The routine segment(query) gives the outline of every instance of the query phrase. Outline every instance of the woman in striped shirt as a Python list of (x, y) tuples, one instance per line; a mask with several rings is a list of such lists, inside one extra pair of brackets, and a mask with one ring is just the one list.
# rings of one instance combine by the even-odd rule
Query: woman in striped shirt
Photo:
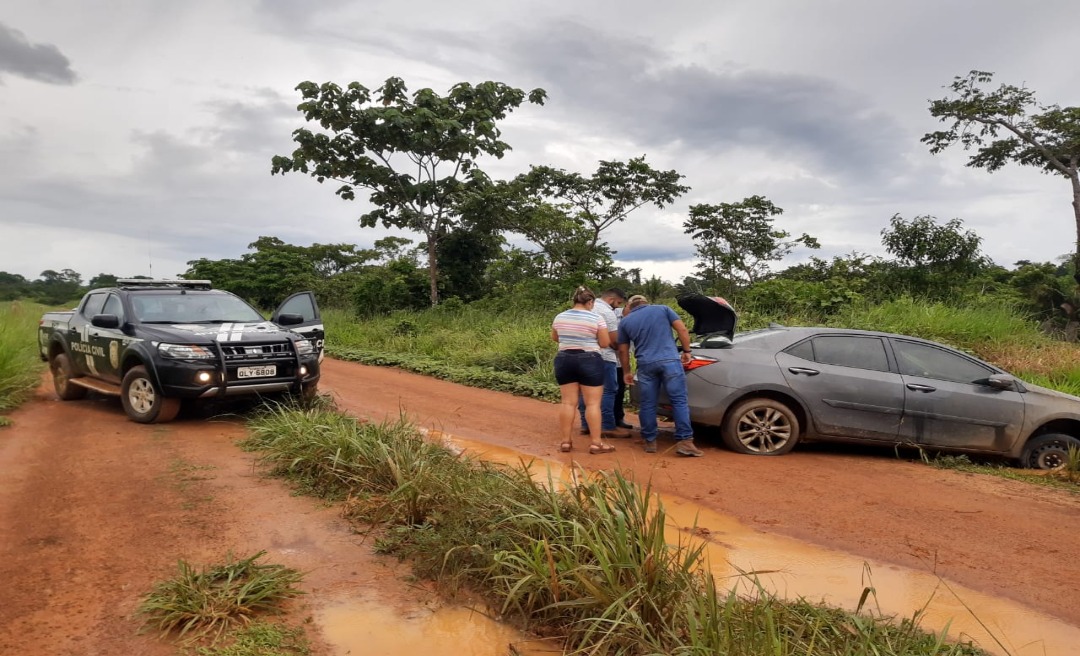
[(614, 446), (603, 442), (600, 437), (601, 427), (600, 407), (603, 390), (603, 362), (599, 349), (611, 346), (606, 322), (592, 310), (596, 296), (588, 288), (581, 286), (576, 289), (573, 298), (573, 307), (557, 315), (552, 323), (551, 338), (559, 344), (554, 364), (554, 373), (561, 392), (561, 404), (559, 412), (560, 428), (564, 439), (560, 446), (562, 452), (572, 451), (572, 436), (579, 395), (584, 399), (587, 424), (590, 428), (590, 454), (610, 453), (615, 450)]

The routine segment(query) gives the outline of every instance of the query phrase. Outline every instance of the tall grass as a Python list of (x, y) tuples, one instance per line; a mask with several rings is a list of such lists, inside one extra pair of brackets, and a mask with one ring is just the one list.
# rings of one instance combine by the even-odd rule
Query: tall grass
[(403, 421), (378, 425), (360, 423), (324, 405), (303, 410), (277, 406), (252, 421), (247, 448), (259, 450), (266, 461), (307, 488), (345, 496), (348, 513), (362, 522), (383, 521), (377, 544), (380, 549), (412, 560), (418, 574), (441, 581), (445, 590), (470, 589), (484, 596), (495, 610), (543, 634), (562, 637), (572, 654), (710, 654), (798, 656), (911, 655), (972, 655), (984, 653), (969, 644), (954, 644), (918, 628), (917, 616), (897, 622), (887, 617), (777, 598), (750, 581), (747, 593), (720, 585), (705, 566), (702, 543), (682, 534), (672, 545), (665, 510), (655, 495), (615, 473), (583, 478), (569, 490), (537, 483), (527, 469), (481, 463), (425, 441), (416, 429)]
[(0, 414), (7, 413), (28, 398), (39, 382), (43, 364), (37, 356), (37, 348), (38, 322), (42, 314), (50, 308), (36, 303), (21, 301), (10, 302), (0, 302)]
[[(545, 312), (517, 306), (493, 311), (489, 306), (457, 306), (447, 309), (395, 313), (384, 318), (358, 319), (346, 311), (327, 311), (326, 317), (329, 353), (369, 363), (401, 367), (462, 382), (542, 398), (557, 399), (551, 365), (556, 346), (549, 339), (550, 322), (557, 309)], [(978, 299), (959, 305), (902, 298), (877, 305), (857, 304), (826, 318), (804, 315), (763, 314), (752, 307), (740, 308), (739, 330), (755, 329), (775, 322), (787, 325), (828, 325), (834, 327), (876, 330), (925, 338), (958, 348), (997, 365), (1032, 383), (1080, 395), (1080, 346), (1054, 340), (1040, 333), (1035, 322), (1013, 307), (994, 298)], [(676, 308), (689, 326), (691, 318)]]

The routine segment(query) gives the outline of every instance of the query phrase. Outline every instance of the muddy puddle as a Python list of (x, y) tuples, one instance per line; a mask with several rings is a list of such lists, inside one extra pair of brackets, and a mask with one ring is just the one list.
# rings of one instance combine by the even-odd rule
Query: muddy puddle
[(340, 600), (318, 612), (318, 622), (327, 640), (336, 647), (338, 655), (371, 656), (505, 656), (513, 652), (525, 656), (551, 655), (561, 653), (557, 645), (529, 638), (517, 631), (474, 610), (458, 606), (446, 606), (431, 608), (413, 608), (406, 611), (395, 609), (379, 599)]
[[(801, 597), (854, 611), (865, 587), (875, 588), (865, 607), (884, 615), (909, 618), (921, 610), (921, 627), (936, 632), (947, 630), (951, 639), (971, 640), (989, 652), (1005, 656), (1065, 656), (1077, 653), (1080, 629), (1017, 603), (983, 594), (939, 578), (932, 573), (869, 560), (756, 530), (683, 498), (659, 495), (669, 517), (670, 542), (689, 538), (706, 540), (709, 566), (718, 579), (747, 593), (752, 587), (744, 573), (753, 572), (758, 585), (789, 600)], [(504, 656), (512, 652), (532, 656), (560, 652), (555, 644), (534, 640), (478, 611), (453, 605), (397, 610), (375, 599), (340, 599), (319, 611), (317, 620), (337, 654), (390, 655), (425, 655)], [(430, 435), (453, 449), (490, 461), (516, 466), (529, 463), (532, 476), (542, 484), (568, 485), (574, 472), (558, 462), (540, 459), (509, 449), (434, 432)]]

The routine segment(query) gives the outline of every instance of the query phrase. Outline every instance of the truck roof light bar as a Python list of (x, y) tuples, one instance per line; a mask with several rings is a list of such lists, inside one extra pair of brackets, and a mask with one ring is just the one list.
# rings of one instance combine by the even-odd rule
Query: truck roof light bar
[(141, 287), (159, 287), (208, 290), (211, 289), (211, 280), (186, 280), (180, 279), (158, 280), (134, 278), (136, 279), (118, 279), (117, 286), (122, 288)]

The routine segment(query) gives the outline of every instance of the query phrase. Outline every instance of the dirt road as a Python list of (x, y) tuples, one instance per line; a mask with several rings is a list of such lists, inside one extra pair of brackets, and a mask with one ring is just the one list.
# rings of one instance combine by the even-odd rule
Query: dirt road
[[(253, 466), (253, 457), (234, 446), (244, 432), (241, 423), (190, 418), (155, 427), (127, 422), (114, 399), (59, 402), (46, 382), (32, 401), (13, 415), (15, 424), (0, 434), (0, 654), (171, 654), (174, 650), (151, 635), (139, 635), (133, 609), (153, 582), (172, 574), (180, 557), (194, 563), (217, 562), (229, 552), (245, 556), (266, 548), (272, 560), (307, 571), (307, 597), (292, 613), (298, 622), (338, 590), (365, 587), (373, 597), (394, 605), (425, 604), (431, 593), (404, 580), (401, 567), (378, 557), (339, 518), (336, 510), (293, 495), (282, 483), (262, 477)], [(706, 458), (685, 460), (668, 453), (646, 455), (625, 439), (613, 455), (558, 454), (554, 405), (456, 385), (403, 372), (327, 360), (322, 387), (347, 411), (377, 420), (406, 414), (413, 422), (471, 439), (594, 467), (618, 467), (668, 493), (686, 497), (761, 530), (775, 532), (878, 560), (926, 570), (934, 561), (939, 574), (980, 591), (1015, 600), (1080, 626), (1080, 578), (1074, 565), (1080, 555), (1080, 497), (1015, 482), (934, 469), (893, 459), (887, 454), (802, 450), (781, 458), (742, 457), (705, 444)]]

